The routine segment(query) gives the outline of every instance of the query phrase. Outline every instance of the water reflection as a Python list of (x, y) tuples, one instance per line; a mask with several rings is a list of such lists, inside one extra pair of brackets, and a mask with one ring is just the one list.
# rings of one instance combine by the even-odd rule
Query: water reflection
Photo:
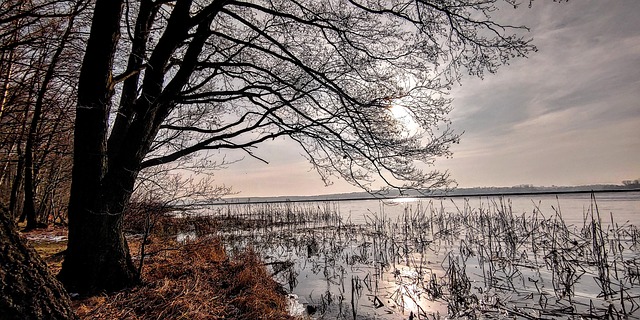
[(296, 296), (305, 313), (316, 319), (417, 319), (499, 317), (545, 318), (638, 316), (640, 289), (639, 269), (640, 261), (640, 233), (636, 225), (625, 223), (618, 225), (614, 222), (605, 225), (597, 206), (585, 204), (586, 210), (577, 224), (567, 224), (559, 207), (550, 212), (541, 210), (539, 204), (526, 214), (513, 212), (511, 201), (499, 200), (473, 208), (469, 202), (447, 209), (442, 202), (402, 202), (401, 214), (388, 215), (383, 204), (377, 212), (370, 210), (354, 223), (352, 214), (342, 215), (336, 203), (233, 205), (211, 209), (210, 215), (238, 223), (222, 228), (220, 233), (231, 247), (253, 246), (261, 254), (277, 280)]

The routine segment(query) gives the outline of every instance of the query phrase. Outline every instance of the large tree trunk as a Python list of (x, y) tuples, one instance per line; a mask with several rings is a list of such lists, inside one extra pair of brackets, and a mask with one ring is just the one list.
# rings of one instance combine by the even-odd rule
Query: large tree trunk
[(122, 212), (129, 198), (137, 172), (136, 168), (128, 172), (128, 177), (108, 173), (110, 167), (106, 147), (108, 128), (107, 122), (113, 90), (112, 68), (119, 36), (120, 21), (123, 5), (123, 0), (106, 0), (96, 2), (90, 35), (82, 67), (80, 73), (74, 135), (74, 164), (72, 172), (72, 184), (68, 215), (69, 221), (69, 241), (66, 255), (59, 277), (69, 292), (85, 294), (116, 290), (131, 286), (137, 282), (138, 277), (130, 256), (122, 230)]
[[(123, 4), (123, 0), (97, 0), (90, 35), (80, 74), (74, 136), (74, 161), (69, 209), (69, 238), (67, 254), (59, 276), (69, 291), (84, 294), (121, 289), (135, 284), (140, 279), (132, 263), (122, 229), (122, 213), (129, 200), (139, 171), (162, 122), (168, 115), (180, 90), (187, 82), (196, 65), (198, 56), (209, 34), (209, 29), (216, 11), (212, 10), (198, 20), (198, 27), (195, 36), (189, 35), (192, 0), (177, 1), (171, 12), (166, 28), (155, 47), (147, 62), (140, 97), (136, 99), (138, 73), (142, 66), (142, 60), (131, 59), (126, 73), (115, 78), (126, 79), (121, 105), (108, 141), (108, 119), (115, 83), (111, 73), (118, 41)], [(134, 55), (144, 53), (153, 18), (160, 9), (157, 2), (144, 1), (141, 6), (135, 33)], [(165, 73), (175, 51), (187, 39), (190, 43), (179, 69), (168, 84), (164, 84)], [(220, 10), (221, 3), (214, 8)]]
[(15, 229), (13, 219), (7, 210), (0, 208), (0, 261), (2, 261), (2, 268), (0, 268), (0, 319), (77, 319), (70, 306), (69, 297), (61, 285), (51, 274), (46, 265), (32, 248), (28, 247), (20, 237)]
[(69, 292), (78, 293), (83, 295), (97, 293), (103, 291), (113, 291), (132, 286), (138, 281), (137, 271), (131, 260), (127, 244), (122, 231), (122, 213), (112, 214), (104, 213), (115, 209), (103, 207), (83, 208), (77, 208), (79, 201), (72, 196), (72, 205), (69, 210), (69, 240), (66, 254), (61, 271), (58, 276)]

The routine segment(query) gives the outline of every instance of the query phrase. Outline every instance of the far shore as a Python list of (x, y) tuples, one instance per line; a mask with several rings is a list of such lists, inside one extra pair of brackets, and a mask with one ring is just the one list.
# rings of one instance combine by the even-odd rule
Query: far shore
[(606, 186), (606, 188), (596, 188), (590, 189), (578, 187), (562, 187), (555, 189), (552, 187), (546, 187), (532, 188), (524, 190), (517, 190), (517, 188), (470, 188), (454, 190), (447, 193), (420, 193), (416, 191), (406, 195), (400, 195), (396, 193), (382, 194), (357, 193), (341, 194), (335, 194), (312, 196), (290, 196), (242, 198), (236, 198), (224, 199), (218, 202), (213, 202), (206, 205), (253, 204), (288, 203), (334, 202), (373, 200), (388, 200), (414, 198), (421, 199), (488, 197), (529, 196), (571, 194), (590, 194), (640, 192), (640, 187)]

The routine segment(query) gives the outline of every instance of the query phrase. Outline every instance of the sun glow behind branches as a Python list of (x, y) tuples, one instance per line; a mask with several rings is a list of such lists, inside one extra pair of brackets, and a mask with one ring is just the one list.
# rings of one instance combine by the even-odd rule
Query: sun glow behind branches
[(415, 114), (406, 106), (415, 105), (414, 97), (412, 97), (411, 92), (422, 86), (422, 82), (414, 75), (410, 74), (405, 74), (402, 76), (397, 78), (397, 82), (396, 84), (400, 90), (397, 96), (387, 100), (388, 104), (388, 110), (393, 118), (395, 119), (397, 125), (405, 138), (415, 137), (423, 133), (423, 129), (420, 124), (416, 121)]
[(414, 116), (407, 108), (398, 104), (392, 104), (388, 109), (391, 114), (396, 121), (398, 126), (400, 127), (402, 131), (407, 137), (411, 137), (417, 135), (421, 130), (420, 125), (415, 121)]

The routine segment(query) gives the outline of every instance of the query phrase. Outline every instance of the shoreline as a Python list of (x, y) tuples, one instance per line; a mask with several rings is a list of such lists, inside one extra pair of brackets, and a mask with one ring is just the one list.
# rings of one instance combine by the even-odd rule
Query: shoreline
[[(240, 201), (233, 201), (234, 199), (230, 199), (231, 201), (225, 201), (209, 203), (205, 206), (235, 205), (236, 204), (266, 204), (289, 203), (337, 202), (377, 200), (416, 199), (431, 199), (450, 198), (473, 197), (497, 197), (520, 196), (560, 195), (563, 194), (590, 194), (613, 193), (623, 193), (640, 192), (640, 188), (632, 188), (630, 189), (589, 190), (548, 190), (534, 191), (476, 192), (464, 193), (456, 194), (456, 193), (440, 195), (415, 195), (403, 196), (381, 197), (357, 197), (357, 196), (338, 198), (333, 198), (337, 195), (327, 195), (326, 198), (313, 198), (305, 199), (305, 196), (293, 196), (289, 198), (285, 197), (274, 197), (272, 200), (267, 197), (257, 197), (256, 199), (266, 198), (270, 200), (263, 200), (251, 201), (251, 198), (235, 198)], [(321, 197), (319, 196), (310, 196), (313, 197)]]

